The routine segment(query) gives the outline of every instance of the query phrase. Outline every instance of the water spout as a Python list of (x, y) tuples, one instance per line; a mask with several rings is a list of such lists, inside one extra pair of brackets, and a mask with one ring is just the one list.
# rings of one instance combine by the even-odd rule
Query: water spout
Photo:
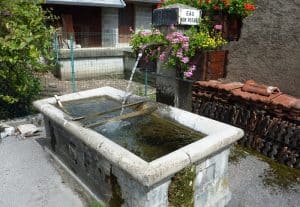
[(150, 43), (148, 44), (143, 45), (139, 48), (139, 52), (134, 66), (131, 73), (128, 84), (126, 88), (125, 94), (122, 101), (122, 108), (120, 114), (121, 115), (123, 114), (124, 110), (124, 106), (126, 103), (128, 98), (132, 95), (129, 91), (130, 87), (132, 83), (132, 80), (136, 70), (138, 64), (144, 53), (146, 49), (152, 47), (157, 47), (165, 45), (162, 43)]
[(134, 66), (132, 70), (131, 75), (129, 79), (129, 81), (126, 88), (125, 94), (123, 98), (122, 104), (122, 108), (120, 114), (121, 115), (123, 114), (124, 110), (124, 106), (126, 103), (129, 96), (131, 96), (131, 92), (130, 94), (129, 90), (132, 83), (132, 80), (138, 64), (143, 54), (143, 52), (139, 52)]

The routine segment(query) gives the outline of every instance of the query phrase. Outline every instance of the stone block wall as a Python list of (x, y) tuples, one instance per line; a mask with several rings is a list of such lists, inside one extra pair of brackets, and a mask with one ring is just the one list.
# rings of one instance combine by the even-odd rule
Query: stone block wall
[(260, 82), (266, 82), (271, 85), (276, 85), (280, 87), (283, 92), (300, 97), (300, 22), (300, 0), (260, 0), (255, 2), (257, 6), (257, 10), (250, 16), (244, 19), (241, 34), (241, 38), (236, 42), (230, 42), (227, 48), (229, 51), (229, 62), (227, 68), (227, 79), (230, 81), (244, 81), (250, 79), (254, 79)]
[(118, 29), (118, 9), (116, 8), (102, 8), (101, 13), (102, 11), (102, 47), (112, 47), (117, 45), (118, 43), (119, 34)]
[(152, 19), (152, 5), (150, 4), (135, 4), (135, 29), (151, 29)]
[[(254, 149), (271, 158), (287, 165), (291, 167), (300, 168), (300, 99), (279, 92), (266, 95), (262, 95), (257, 93), (245, 91), (245, 84), (238, 82), (229, 83), (225, 84), (218, 81), (198, 81), (193, 86), (193, 101), (192, 112), (239, 127), (245, 130), (245, 135), (238, 143)], [(259, 89), (257, 92), (264, 86), (259, 85), (254, 89)]]

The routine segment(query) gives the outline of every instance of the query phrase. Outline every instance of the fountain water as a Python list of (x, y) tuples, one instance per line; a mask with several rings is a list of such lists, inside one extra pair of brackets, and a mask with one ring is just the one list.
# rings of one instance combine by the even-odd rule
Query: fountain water
[(124, 110), (124, 106), (128, 97), (132, 94), (130, 92), (129, 94), (130, 85), (131, 87), (133, 77), (136, 70), (138, 64), (143, 54), (143, 51), (142, 51), (138, 53), (138, 57), (137, 58), (134, 66), (132, 70), (130, 78), (126, 88), (125, 94), (123, 98), (121, 111), (120, 114), (121, 115), (123, 114)]
[(130, 78), (128, 84), (126, 88), (125, 94), (123, 98), (122, 105), (122, 109), (120, 115), (122, 115), (124, 111), (124, 106), (126, 102), (126, 101), (131, 94), (129, 93), (130, 85), (131, 87), (133, 77), (137, 68), (137, 66), (139, 62), (143, 55), (143, 54), (147, 48), (163, 46), (165, 44), (161, 43), (155, 43), (157, 42), (153, 43), (146, 44), (140, 47), (140, 50), (134, 66), (132, 70)]

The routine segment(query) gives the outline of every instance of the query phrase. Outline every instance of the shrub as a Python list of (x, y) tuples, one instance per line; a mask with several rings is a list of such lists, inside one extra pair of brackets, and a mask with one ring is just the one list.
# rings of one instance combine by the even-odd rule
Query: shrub
[(41, 1), (33, 0), (18, 0), (14, 1), (0, 0), (0, 87), (0, 119), (24, 115), (30, 111), (31, 102), (39, 95), (40, 89), (40, 85), (39, 80), (33, 75), (37, 72), (43, 72), (49, 70), (53, 64), (44, 64), (49, 63), (53, 60), (51, 50), (50, 52), (52, 28), (46, 26), (45, 22), (51, 18), (51, 16), (47, 16), (46, 12), (41, 9)]

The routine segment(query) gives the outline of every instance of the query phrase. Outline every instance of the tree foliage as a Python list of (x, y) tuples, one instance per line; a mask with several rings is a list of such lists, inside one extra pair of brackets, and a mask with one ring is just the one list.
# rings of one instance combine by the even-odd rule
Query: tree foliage
[(42, 72), (50, 69), (52, 60), (51, 45), (52, 28), (44, 23), (52, 17), (47, 15), (47, 12), (42, 9), (41, 5), (42, 1), (32, 0), (16, 0), (12, 1), (8, 0), (0, 0), (0, 119), (16, 116), (20, 116), (26, 114), (30, 109), (31, 102), (39, 95), (40, 87), (39, 80), (33, 75), (37, 72)]

